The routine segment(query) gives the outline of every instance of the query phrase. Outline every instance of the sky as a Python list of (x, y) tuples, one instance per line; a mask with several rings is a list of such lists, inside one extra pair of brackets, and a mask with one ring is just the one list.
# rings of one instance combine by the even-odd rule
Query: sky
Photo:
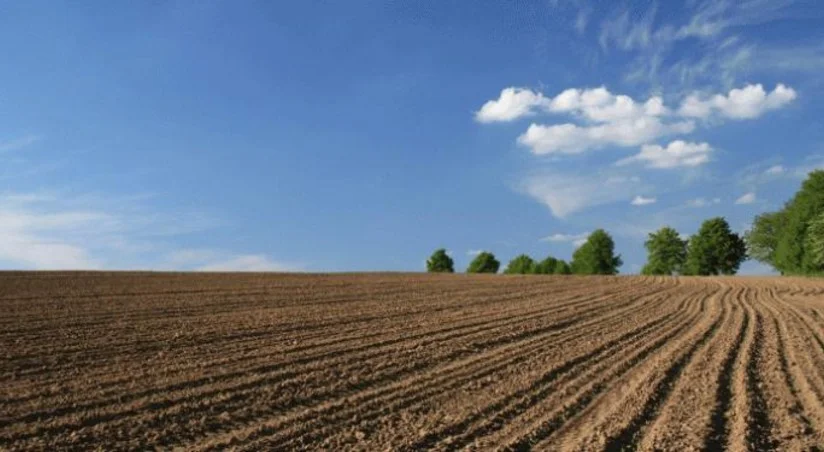
[[(583, 0), (470, 2), (459, 0), (242, 2), (205, 0), (134, 2), (0, 1), (0, 269), (97, 269), (327, 271), (421, 271), (431, 251), (446, 247), (461, 271), (479, 250), (493, 251), (504, 264), (519, 253), (568, 259), (586, 234), (599, 227), (611, 232), (624, 262), (621, 273), (638, 273), (645, 260), (646, 234), (668, 224), (686, 236), (695, 232), (703, 220), (723, 215), (735, 231), (744, 232), (756, 214), (780, 208), (797, 190), (808, 171), (824, 166), (824, 12), (819, 0), (715, 0), (600, 2)], [(770, 268), (748, 261), (741, 273), (768, 273)]]

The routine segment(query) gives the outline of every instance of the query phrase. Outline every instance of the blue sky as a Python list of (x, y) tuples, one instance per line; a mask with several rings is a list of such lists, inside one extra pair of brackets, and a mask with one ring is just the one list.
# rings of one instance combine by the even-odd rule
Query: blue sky
[[(723, 214), (737, 231), (743, 231), (756, 213), (779, 208), (798, 187), (807, 171), (824, 165), (824, 12), (819, 1), (767, 1), (603, 2), (566, 0), (531, 2), (451, 1), (359, 2), (0, 2), (0, 193), (0, 268), (28, 268), (291, 270), (311, 271), (420, 270), (434, 248), (447, 247), (462, 270), (477, 250), (491, 250), (504, 262), (519, 253), (569, 258), (578, 239), (599, 226), (611, 232), (624, 259), (623, 273), (636, 273), (645, 260), (645, 234), (666, 224), (691, 235), (705, 218)], [(744, 272), (761, 273), (766, 268), (750, 262)]]

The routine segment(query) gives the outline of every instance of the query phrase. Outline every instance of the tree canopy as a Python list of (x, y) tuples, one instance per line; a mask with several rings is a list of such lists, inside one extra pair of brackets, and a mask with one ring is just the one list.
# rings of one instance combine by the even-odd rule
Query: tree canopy
[(747, 248), (749, 257), (764, 263), (775, 266), (775, 254), (779, 238), (784, 228), (786, 221), (786, 212), (780, 211), (761, 214), (755, 217), (751, 229), (744, 234), (744, 238)]
[(775, 250), (773, 266), (782, 271), (797, 274), (817, 271), (813, 256), (805, 254), (805, 246), (807, 242), (807, 229), (813, 219), (824, 212), (824, 171), (818, 170), (810, 173), (801, 188), (787, 204), (783, 210), (785, 220), (778, 234), (778, 238)]
[(602, 229), (597, 229), (589, 235), (588, 240), (574, 252), (571, 267), (572, 272), (576, 274), (592, 274), (613, 275), (618, 273), (618, 268), (623, 264), (620, 255), (614, 255), (614, 242), (611, 236), (607, 232)]
[(426, 262), (428, 272), (445, 273), (454, 273), (454, 263), (452, 258), (447, 253), (445, 249), (441, 248), (436, 250)]
[(532, 258), (522, 253), (521, 255), (517, 256), (510, 261), (507, 267), (504, 271), (505, 274), (531, 274), (536, 273), (536, 262)]
[(648, 275), (670, 275), (682, 272), (682, 269), (686, 259), (687, 249), (687, 241), (682, 239), (676, 230), (670, 227), (663, 227), (657, 231), (649, 234), (648, 239), (645, 243), (645, 246), (648, 251), (648, 260), (641, 273)]
[(549, 256), (541, 261), (535, 264), (535, 274), (553, 274), (558, 261), (559, 260), (551, 256)]
[(716, 217), (705, 221), (697, 233), (689, 239), (686, 263), (684, 267), (685, 274), (696, 275), (732, 275), (737, 272), (741, 264), (746, 258), (746, 246), (742, 238), (732, 232), (726, 220), (722, 217)]
[(807, 258), (810, 271), (815, 272), (820, 272), (824, 271), (824, 212), (813, 219), (809, 224), (807, 231), (805, 246), (805, 254)]
[(568, 275), (572, 273), (570, 266), (566, 261), (559, 259), (556, 263), (553, 270), (552, 274), (564, 275)]
[(484, 251), (477, 255), (468, 266), (467, 273), (497, 273), (501, 264), (492, 253), (486, 252)]

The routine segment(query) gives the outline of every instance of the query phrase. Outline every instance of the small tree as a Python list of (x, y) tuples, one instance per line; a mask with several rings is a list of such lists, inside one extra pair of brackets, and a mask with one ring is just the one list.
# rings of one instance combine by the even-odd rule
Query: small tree
[(550, 256), (535, 265), (535, 274), (553, 274), (558, 261), (555, 257)]
[(571, 269), (569, 265), (566, 261), (559, 259), (556, 263), (553, 269), (552, 273), (560, 275), (568, 275), (572, 273)]
[(510, 261), (507, 267), (504, 271), (505, 274), (531, 274), (535, 273), (536, 267), (535, 261), (527, 255), (521, 254)]
[(497, 273), (500, 266), (500, 262), (495, 257), (492, 253), (486, 252), (484, 251), (477, 255), (468, 266), (467, 273)]
[(824, 213), (813, 219), (808, 226), (805, 247), (805, 257), (807, 258), (809, 270), (815, 272), (821, 272), (824, 268)]
[(613, 275), (618, 273), (618, 269), (623, 263), (619, 255), (614, 255), (614, 242), (610, 235), (602, 229), (598, 229), (589, 235), (588, 240), (574, 252), (571, 267), (573, 273), (578, 274), (592, 274)]
[(426, 262), (428, 272), (441, 273), (454, 273), (454, 263), (452, 258), (447, 253), (445, 249), (441, 248), (436, 250)]
[(685, 273), (693, 275), (731, 275), (735, 274), (746, 257), (746, 246), (743, 240), (736, 234), (732, 232), (726, 220), (721, 217), (715, 217), (704, 222), (696, 235), (692, 236), (689, 240), (687, 258), (685, 266)]
[(686, 259), (686, 250), (687, 242), (681, 239), (677, 231), (670, 227), (664, 227), (654, 233), (650, 233), (644, 247), (648, 250), (648, 261), (642, 270), (641, 274), (652, 275), (671, 275), (675, 273), (680, 273)]

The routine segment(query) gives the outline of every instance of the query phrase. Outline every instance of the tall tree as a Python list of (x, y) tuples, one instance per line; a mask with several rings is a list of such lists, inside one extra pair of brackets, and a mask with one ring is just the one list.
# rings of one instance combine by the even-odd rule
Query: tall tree
[(689, 241), (685, 270), (685, 274), (696, 275), (732, 275), (737, 272), (741, 264), (746, 258), (746, 246), (743, 240), (736, 234), (732, 232), (726, 220), (720, 216), (705, 221), (696, 235), (692, 236)]
[(776, 266), (775, 259), (775, 253), (779, 238), (783, 232), (786, 221), (786, 212), (782, 210), (780, 211), (766, 213), (756, 216), (753, 222), (751, 229), (744, 234), (744, 239), (746, 244), (749, 257), (772, 266)]
[(441, 248), (436, 250), (426, 262), (428, 272), (447, 273), (454, 273), (454, 263), (451, 257), (447, 253), (445, 249)]
[(809, 270), (813, 272), (820, 272), (824, 271), (824, 212), (813, 219), (809, 224), (807, 231), (805, 247), (805, 251), (809, 264)]
[(507, 267), (504, 271), (505, 274), (531, 274), (535, 273), (536, 267), (536, 262), (532, 258), (522, 253), (521, 255), (517, 256), (510, 261)]
[(555, 268), (559, 259), (549, 256), (543, 260), (539, 262), (535, 265), (535, 274), (550, 274), (554, 273)]
[(486, 252), (484, 251), (477, 255), (468, 266), (467, 273), (497, 273), (501, 264), (492, 253)]
[(687, 242), (681, 238), (677, 231), (670, 227), (663, 227), (657, 231), (649, 234), (648, 239), (645, 243), (645, 246), (648, 251), (648, 260), (642, 270), (642, 274), (653, 275), (670, 275), (682, 272), (682, 268), (686, 259), (686, 250)]
[(612, 275), (618, 273), (618, 268), (623, 264), (620, 255), (614, 255), (614, 242), (611, 236), (607, 232), (602, 229), (597, 229), (589, 235), (588, 240), (574, 252), (571, 267), (574, 274), (593, 274)]
[(805, 255), (805, 249), (807, 229), (812, 219), (824, 212), (824, 170), (818, 170), (810, 173), (800, 189), (785, 207), (786, 220), (779, 236), (774, 255), (775, 266), (783, 272), (798, 273), (804, 273), (810, 271), (814, 271), (815, 265), (811, 258)]

